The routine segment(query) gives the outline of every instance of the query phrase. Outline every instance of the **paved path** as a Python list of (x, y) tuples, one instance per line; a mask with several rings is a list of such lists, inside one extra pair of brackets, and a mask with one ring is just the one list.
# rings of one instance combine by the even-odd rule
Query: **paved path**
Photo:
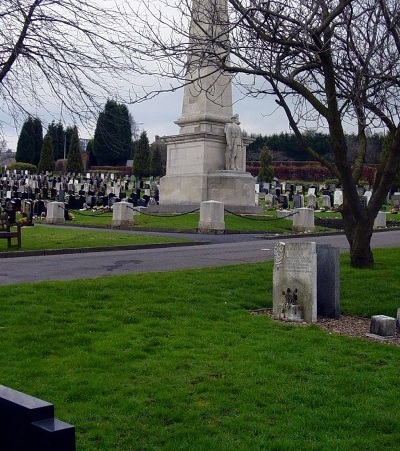
[[(132, 250), (70, 254), (0, 259), (0, 284), (4, 285), (22, 282), (31, 282), (49, 280), (66, 280), (97, 277), (109, 275), (165, 271), (177, 269), (207, 267), (234, 264), (259, 262), (273, 259), (273, 249), (276, 243), (280, 241), (290, 242), (313, 241), (338, 247), (342, 250), (348, 250), (348, 244), (344, 235), (331, 235), (312, 237), (308, 236), (292, 238), (280, 237), (268, 238), (260, 234), (237, 234), (233, 235), (214, 236), (196, 235), (190, 236), (196, 240), (210, 240), (209, 244), (186, 247), (182, 246), (169, 248)], [(373, 235), (372, 243), (373, 247), (387, 247), (400, 246), (400, 230), (378, 232)]]

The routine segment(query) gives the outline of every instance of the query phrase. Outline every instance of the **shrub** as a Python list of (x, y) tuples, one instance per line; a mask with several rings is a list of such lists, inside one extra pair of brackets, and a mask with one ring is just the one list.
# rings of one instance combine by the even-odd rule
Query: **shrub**
[(12, 170), (12, 171), (16, 170), (18, 172), (22, 171), (26, 171), (26, 170), (30, 173), (37, 173), (37, 168), (35, 165), (28, 163), (20, 162), (16, 162), (7, 165), (7, 170)]

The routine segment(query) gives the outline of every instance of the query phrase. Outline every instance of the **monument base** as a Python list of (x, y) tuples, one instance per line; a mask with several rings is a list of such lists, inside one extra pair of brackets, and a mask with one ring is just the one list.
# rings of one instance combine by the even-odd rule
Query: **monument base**
[(242, 171), (219, 170), (203, 174), (176, 175), (163, 177), (160, 181), (160, 204), (156, 208), (152, 206), (151, 210), (163, 212), (167, 211), (174, 212), (190, 211), (199, 207), (201, 202), (213, 200), (224, 203), (224, 209), (237, 213), (258, 214), (262, 213), (262, 207), (255, 206), (255, 182), (253, 177), (250, 173)]

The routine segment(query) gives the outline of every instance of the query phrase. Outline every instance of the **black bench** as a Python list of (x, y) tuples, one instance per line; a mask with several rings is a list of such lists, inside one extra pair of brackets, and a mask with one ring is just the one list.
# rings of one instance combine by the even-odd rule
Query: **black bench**
[(11, 239), (13, 238), (17, 238), (18, 248), (19, 250), (21, 247), (21, 225), (17, 223), (17, 229), (12, 231), (11, 232), (11, 227), (8, 216), (6, 214), (2, 214), (0, 217), (0, 238), (4, 238), (8, 240), (8, 248), (12, 247), (11, 246)]

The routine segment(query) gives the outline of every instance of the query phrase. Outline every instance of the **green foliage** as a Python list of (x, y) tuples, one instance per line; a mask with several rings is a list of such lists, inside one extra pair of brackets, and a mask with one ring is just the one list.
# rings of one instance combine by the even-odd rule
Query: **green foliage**
[(16, 153), (16, 161), (21, 162), (34, 164), (36, 167), (39, 161), (41, 151), (43, 144), (43, 134), (41, 121), (37, 118), (33, 118), (30, 116), (24, 123), (19, 136)]
[(50, 135), (46, 134), (43, 143), (43, 147), (41, 153), (40, 160), (38, 166), (38, 172), (44, 172), (48, 171), (50, 172), (54, 171), (55, 167), (54, 153), (53, 150), (52, 139)]
[(150, 170), (150, 151), (149, 142), (146, 131), (143, 131), (140, 136), (135, 147), (135, 151), (132, 171), (135, 176), (141, 178), (149, 176)]
[(53, 148), (54, 152), (54, 159), (56, 160), (64, 158), (64, 148), (66, 145), (66, 135), (63, 126), (60, 121), (57, 125), (54, 121), (48, 125), (47, 133), (52, 137)]
[(43, 145), (43, 128), (40, 119), (36, 118), (33, 119), (34, 139), (34, 154), (31, 163), (37, 166), (39, 162)]
[(34, 165), (30, 163), (15, 162), (7, 165), (7, 169), (12, 171), (15, 170), (18, 172), (23, 171), (29, 171), (30, 174), (36, 173), (37, 171), (37, 167)]
[(131, 118), (127, 107), (112, 100), (108, 100), (103, 111), (100, 113), (95, 130), (93, 146), (93, 154), (98, 165), (103, 166), (118, 166), (125, 165), (132, 153), (132, 139)]
[(79, 143), (79, 139), (78, 130), (76, 126), (75, 127), (71, 138), (66, 168), (67, 172), (82, 173), (84, 169), (82, 159), (80, 147)]
[(271, 166), (272, 160), (272, 156), (268, 146), (264, 146), (264, 147), (260, 156), (260, 168), (258, 176), (258, 180), (261, 182), (263, 181), (268, 182), (272, 181), (272, 180), (274, 176), (273, 170)]
[(161, 150), (158, 144), (154, 144), (151, 149), (150, 175), (155, 177), (159, 177), (163, 175), (164, 175), (163, 165), (162, 158)]
[[(264, 136), (259, 135), (253, 143), (248, 146), (248, 152), (250, 155), (254, 154), (253, 160), (257, 160), (264, 146), (268, 146), (276, 161), (290, 160), (301, 161), (307, 161), (312, 159), (309, 154), (302, 149), (297, 138), (294, 134), (286, 133), (268, 135)], [(331, 152), (330, 140), (329, 136), (321, 133), (311, 133), (304, 135), (309, 145), (318, 153), (324, 156), (328, 156)]]
[(86, 148), (87, 158), (87, 167), (90, 168), (93, 166), (97, 166), (97, 161), (94, 155), (94, 140), (92, 139), (90, 139), (87, 144)]
[(71, 140), (74, 133), (75, 126), (67, 126), (65, 130), (65, 134), (66, 150), (66, 154), (67, 156), (70, 150)]
[[(267, 145), (274, 157), (274, 161), (284, 161), (288, 160), (297, 161), (310, 161), (314, 159), (305, 151), (301, 147), (298, 140), (294, 134), (288, 133), (279, 133), (281, 134), (261, 135), (256, 136), (254, 141), (247, 147), (247, 158), (250, 162), (259, 160), (263, 147)], [(312, 149), (329, 160), (333, 159), (329, 134), (309, 132), (304, 134), (305, 139)], [(375, 163), (379, 160), (381, 152), (382, 144), (384, 138), (382, 134), (373, 134), (367, 138), (367, 150), (366, 163)], [(346, 139), (349, 150), (349, 159), (353, 156), (357, 150), (358, 144), (358, 139), (356, 135), (352, 134), (347, 134)]]
[[(382, 155), (380, 165), (378, 172), (379, 176), (381, 176), (382, 172), (383, 171), (387, 161), (390, 148), (391, 145), (395, 135), (395, 131), (393, 131), (388, 133), (385, 137), (382, 144)], [(394, 188), (400, 188), (400, 167), (399, 167), (396, 172), (391, 185)]]

